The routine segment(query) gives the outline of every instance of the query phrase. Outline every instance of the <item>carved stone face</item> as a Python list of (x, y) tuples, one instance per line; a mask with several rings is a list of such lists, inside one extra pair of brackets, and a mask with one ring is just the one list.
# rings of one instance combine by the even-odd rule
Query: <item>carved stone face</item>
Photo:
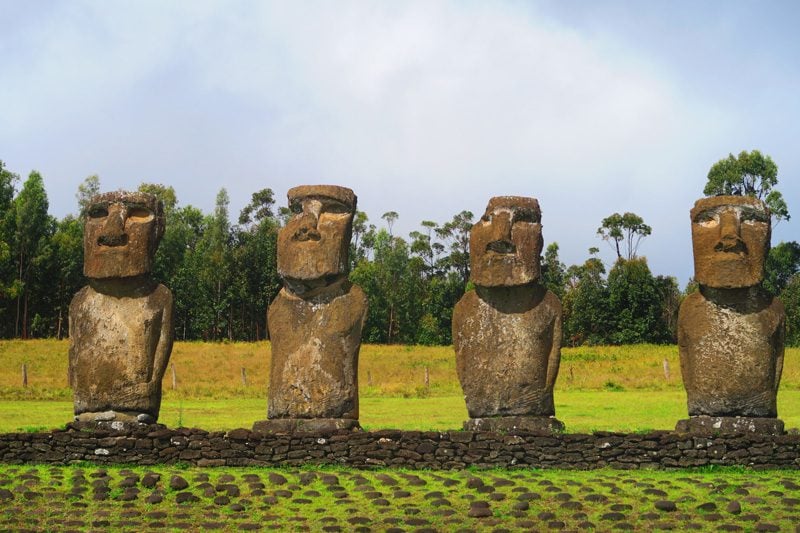
[(146, 193), (117, 191), (94, 196), (85, 212), (84, 225), (84, 273), (87, 277), (96, 279), (125, 278), (149, 273), (152, 269), (155, 252), (164, 231), (163, 205), (154, 195)]
[(279, 275), (285, 278), (304, 281), (311, 281), (346, 273), (348, 269), (348, 260), (353, 218), (356, 208), (356, 197), (351, 189), (328, 185), (301, 186), (290, 189), (288, 193), (289, 205), (292, 215), (286, 225), (279, 231), (277, 261)]
[(522, 285), (537, 281), (540, 276), (540, 255), (543, 244), (541, 225), (541, 212), (536, 198), (508, 196), (506, 197), (495, 197), (491, 199), (483, 216), (472, 228), (470, 236), (470, 250), (471, 278), (475, 284), (488, 287)]
[(718, 196), (698, 200), (691, 212), (693, 249), (696, 281), (702, 285), (714, 288), (742, 288), (756, 285), (763, 280), (766, 256), (769, 249), (771, 232), (770, 212), (761, 201), (755, 198), (743, 196)]

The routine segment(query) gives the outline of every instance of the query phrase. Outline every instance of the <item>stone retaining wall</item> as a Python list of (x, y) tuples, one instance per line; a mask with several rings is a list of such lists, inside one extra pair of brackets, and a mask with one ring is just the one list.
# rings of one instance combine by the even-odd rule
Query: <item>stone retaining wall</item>
[(28, 463), (68, 464), (82, 461), (147, 465), (180, 462), (200, 466), (269, 466), (315, 464), (332, 464), (363, 468), (388, 466), (416, 469), (455, 469), (471, 466), (481, 467), (590, 469), (608, 467), (625, 469), (695, 467), (714, 465), (738, 465), (759, 468), (800, 468), (800, 435), (766, 436), (761, 435), (701, 437), (664, 431), (645, 434), (598, 433), (544, 436), (527, 433), (508, 435), (484, 432), (427, 432), (388, 430), (369, 432), (341, 432), (330, 434), (267, 435), (242, 429), (225, 432), (210, 432), (199, 429), (168, 429), (156, 426), (147, 426), (127, 433), (99, 430), (93, 432), (70, 429), (48, 433), (0, 434), (0, 462), (9, 464)]

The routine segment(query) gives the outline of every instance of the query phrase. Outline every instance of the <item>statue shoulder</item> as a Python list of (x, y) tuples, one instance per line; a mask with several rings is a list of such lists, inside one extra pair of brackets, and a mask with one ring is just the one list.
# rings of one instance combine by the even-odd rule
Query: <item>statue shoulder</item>
[(692, 309), (696, 309), (707, 304), (707, 300), (699, 291), (695, 291), (685, 297), (680, 306), (679, 310), (679, 314), (685, 313)]
[(785, 315), (785, 307), (782, 301), (777, 297), (773, 297), (770, 303), (770, 310), (781, 315)]
[(70, 313), (74, 313), (81, 304), (85, 302), (88, 297), (94, 292), (92, 288), (88, 285), (86, 285), (77, 292), (72, 299), (70, 303)]
[(562, 311), (562, 304), (560, 300), (556, 294), (551, 291), (546, 289), (545, 294), (542, 300), (542, 304), (546, 306), (547, 309), (552, 310), (553, 313), (561, 317)]
[(481, 303), (481, 300), (476, 291), (474, 289), (466, 291), (454, 306), (454, 313), (456, 313), (463, 309), (473, 308)]
[(173, 293), (169, 288), (164, 285), (159, 283), (151, 295), (159, 301), (162, 301), (166, 304), (172, 304), (174, 299)]
[(347, 298), (351, 298), (355, 301), (359, 301), (366, 302), (367, 298), (366, 294), (360, 286), (356, 284), (352, 284), (350, 289), (347, 294)]

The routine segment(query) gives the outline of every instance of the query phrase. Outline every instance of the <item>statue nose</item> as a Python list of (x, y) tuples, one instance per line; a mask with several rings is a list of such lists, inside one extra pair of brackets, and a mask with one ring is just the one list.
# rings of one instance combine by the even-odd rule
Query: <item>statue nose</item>
[(720, 216), (720, 238), (714, 249), (718, 251), (737, 252), (745, 250), (745, 246), (740, 236), (740, 225), (738, 215), (735, 211), (725, 211)]
[(107, 216), (100, 235), (98, 239), (99, 244), (107, 246), (120, 246), (127, 243), (127, 235), (125, 232), (125, 221), (127, 213), (125, 207), (110, 206), (108, 216)]
[(498, 213), (492, 217), (492, 225), (491, 223), (493, 240), (511, 240), (511, 230), (512, 224), (511, 215), (508, 213)]
[(317, 229), (321, 207), (321, 202), (314, 200), (308, 202), (304, 205), (303, 212), (300, 217), (299, 226), (294, 237), (296, 241), (320, 240), (320, 234)]
[(722, 239), (739, 237), (739, 219), (737, 213), (731, 210), (727, 210), (720, 214), (720, 232)]

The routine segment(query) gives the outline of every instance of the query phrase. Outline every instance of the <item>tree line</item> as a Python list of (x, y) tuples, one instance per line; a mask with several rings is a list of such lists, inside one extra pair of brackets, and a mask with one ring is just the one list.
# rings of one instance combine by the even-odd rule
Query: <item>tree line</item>
[[(156, 255), (154, 276), (174, 292), (176, 338), (182, 340), (259, 340), (267, 338), (267, 307), (283, 285), (276, 271), (277, 233), (289, 215), (287, 207), (276, 208), (273, 191), (269, 187), (253, 193), (249, 204), (232, 221), (226, 189), (220, 189), (211, 214), (190, 205), (180, 206), (173, 187), (143, 182), (137, 189), (157, 195), (165, 205), (166, 230)], [(369, 312), (363, 334), (364, 343), (451, 344), (452, 308), (469, 287), (469, 234), (475, 215), (465, 210), (442, 222), (426, 220), (405, 238), (392, 233), (398, 212), (384, 212), (376, 226), (365, 213), (360, 211), (354, 216), (350, 279), (361, 286), (369, 299)], [(67, 337), (70, 298), (86, 283), (83, 273), (83, 224), (80, 212), (101, 188), (98, 176), (87, 177), (78, 187), (76, 213), (57, 219), (48, 214), (49, 203), (41, 175), (34, 171), (23, 181), (0, 161), (0, 338)], [(681, 291), (674, 276), (653, 276), (645, 258), (637, 255), (638, 244), (653, 231), (636, 213), (613, 214), (601, 221), (597, 234), (616, 251), (617, 259), (608, 271), (593, 247), (582, 264), (567, 266), (559, 260), (559, 244), (552, 242), (542, 256), (542, 281), (563, 303), (564, 344), (675, 343), (678, 308), (684, 296), (697, 288), (692, 281)], [(775, 245), (769, 252), (764, 289), (781, 297), (787, 309), (787, 344), (800, 345), (800, 245), (795, 241)], [(779, 208), (772, 211), (778, 220), (790, 218), (784, 202), (773, 188), (775, 181), (757, 190)], [(728, 159), (719, 187), (728, 194), (735, 174)], [(747, 184), (754, 189), (752, 176), (748, 173)]]

